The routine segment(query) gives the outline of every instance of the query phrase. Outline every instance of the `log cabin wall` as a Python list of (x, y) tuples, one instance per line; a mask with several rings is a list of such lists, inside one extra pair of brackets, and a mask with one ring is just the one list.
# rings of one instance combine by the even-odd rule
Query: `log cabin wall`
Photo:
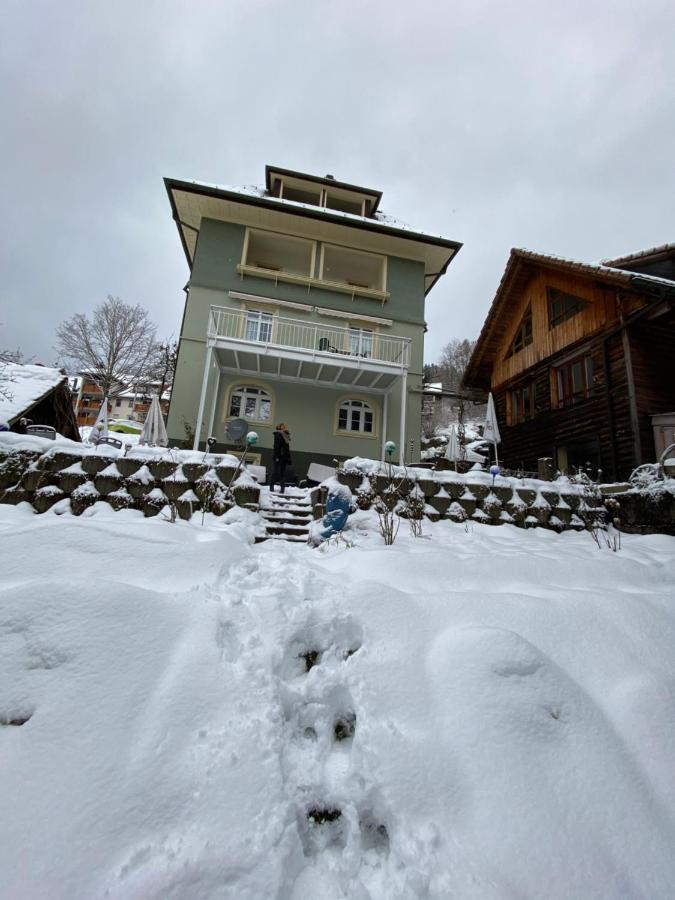
[(675, 412), (675, 371), (672, 363), (675, 358), (675, 314), (671, 313), (650, 322), (637, 322), (629, 331), (636, 395), (641, 447), (641, 462), (651, 462), (655, 460), (655, 448), (651, 415)]
[[(622, 423), (629, 414), (629, 407), (615, 409), (607, 382), (603, 358), (603, 341), (597, 338), (592, 344), (584, 345), (584, 352), (593, 358), (595, 378), (593, 396), (569, 407), (555, 408), (551, 388), (551, 373), (553, 361), (549, 360), (509, 384), (496, 389), (494, 395), (499, 423), (508, 423), (508, 396), (510, 391), (525, 384), (534, 386), (534, 417), (528, 421), (513, 425), (505, 424), (501, 428), (502, 441), (499, 452), (508, 467), (536, 471), (539, 457), (551, 457), (556, 461), (557, 452), (561, 447), (587, 445), (589, 450), (583, 456), (595, 467), (599, 467), (611, 478), (615, 478), (619, 460), (615, 461), (612, 435), (615, 430), (614, 417), (619, 418), (620, 426), (626, 432), (630, 451), (631, 430)], [(616, 379), (622, 373), (620, 368), (614, 375)]]

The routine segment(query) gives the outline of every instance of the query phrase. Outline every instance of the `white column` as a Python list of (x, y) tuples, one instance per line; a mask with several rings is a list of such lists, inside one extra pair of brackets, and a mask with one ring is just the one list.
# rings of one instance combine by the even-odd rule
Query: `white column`
[(217, 371), (216, 380), (214, 388), (213, 397), (210, 413), (207, 437), (213, 435), (213, 431), (217, 401), (218, 399), (221, 376), (221, 371), (219, 366), (217, 366)]
[(193, 450), (198, 450), (204, 411), (205, 402), (213, 350), (212, 346), (209, 344), (206, 351), (206, 357), (203, 376), (199, 405), (193, 445)]
[(383, 401), (382, 426), (382, 438), (381, 459), (384, 463), (385, 457), (385, 445), (387, 441), (388, 411), (388, 404), (389, 394), (388, 392), (384, 394)]
[(401, 465), (405, 465), (405, 451), (406, 429), (406, 415), (407, 393), (407, 369), (404, 369), (401, 378), (401, 385), (400, 434), (399, 461)]

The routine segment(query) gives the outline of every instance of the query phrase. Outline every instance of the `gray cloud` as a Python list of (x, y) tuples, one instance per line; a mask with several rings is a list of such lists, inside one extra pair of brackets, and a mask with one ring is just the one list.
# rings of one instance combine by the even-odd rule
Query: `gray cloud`
[(589, 260), (673, 240), (672, 210), (675, 182), (675, 54), (671, 51), (675, 10), (669, 2), (624, 3), (430, 2), (208, 2), (26, 3), (11, 1), (5, 10), (0, 50), (0, 174), (3, 202), (0, 242), (0, 345), (16, 346), (51, 362), (54, 328), (64, 317), (90, 309), (110, 292), (148, 307), (163, 334), (178, 333), (187, 270), (161, 181), (164, 175), (231, 184), (261, 183), (266, 162), (371, 185), (384, 190), (383, 209), (427, 231), (464, 241), (465, 247), (429, 297), (427, 356), (433, 360), (447, 339), (477, 335), (512, 246), (523, 246)]

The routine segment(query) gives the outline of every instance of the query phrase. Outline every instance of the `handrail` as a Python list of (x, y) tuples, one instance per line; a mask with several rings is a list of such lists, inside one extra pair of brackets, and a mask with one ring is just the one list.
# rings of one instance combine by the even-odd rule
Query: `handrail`
[(354, 358), (386, 363), (405, 368), (409, 367), (411, 339), (403, 336), (389, 336), (370, 329), (341, 326), (291, 318), (260, 311), (240, 310), (219, 306), (211, 306), (209, 314), (208, 338), (214, 340), (225, 338), (251, 344), (307, 351), (319, 359), (329, 356), (341, 359)]

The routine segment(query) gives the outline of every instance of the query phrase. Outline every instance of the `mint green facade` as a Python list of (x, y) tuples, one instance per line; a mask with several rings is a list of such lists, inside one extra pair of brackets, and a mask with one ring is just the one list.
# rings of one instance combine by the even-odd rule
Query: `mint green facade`
[[(388, 255), (386, 286), (389, 296), (385, 302), (322, 288), (285, 283), (237, 272), (237, 266), (241, 263), (246, 230), (243, 225), (203, 218), (197, 241), (181, 333), (177, 366), (167, 426), (171, 443), (186, 440), (186, 427), (195, 429), (204, 374), (210, 307), (215, 306), (239, 311), (247, 307), (247, 301), (229, 296), (231, 292), (263, 298), (269, 312), (304, 322), (327, 323), (316, 307), (340, 311), (357, 320), (361, 316), (392, 320), (392, 325), (377, 325), (377, 333), (383, 337), (402, 337), (410, 339), (410, 359), (407, 375), (405, 426), (405, 462), (419, 458), (423, 362), (424, 316), (424, 263)], [(290, 425), (295, 469), (301, 477), (311, 459), (324, 464), (354, 456), (381, 459), (383, 440), (390, 439), (400, 444), (400, 426), (402, 378), (396, 378), (388, 394), (386, 432), (383, 424), (385, 399), (383, 394), (338, 386), (332, 388), (306, 381), (280, 380), (267, 373), (241, 375), (220, 369), (217, 347), (208, 376), (200, 446), (210, 433), (216, 438), (218, 450), (229, 447), (225, 430), (231, 390), (246, 385), (264, 388), (272, 398), (271, 420), (267, 423), (251, 422), (250, 427), (258, 433), (263, 464), (268, 464), (274, 423), (283, 421)], [(374, 410), (374, 434), (348, 433), (337, 431), (338, 406), (346, 399), (364, 399)], [(300, 310), (283, 306), (284, 301), (312, 308)], [(332, 319), (332, 325), (346, 325), (347, 319)], [(355, 232), (353, 248), (359, 248), (359, 235)], [(316, 267), (322, 245), (317, 243)], [(282, 301), (277, 308), (268, 301)]]

